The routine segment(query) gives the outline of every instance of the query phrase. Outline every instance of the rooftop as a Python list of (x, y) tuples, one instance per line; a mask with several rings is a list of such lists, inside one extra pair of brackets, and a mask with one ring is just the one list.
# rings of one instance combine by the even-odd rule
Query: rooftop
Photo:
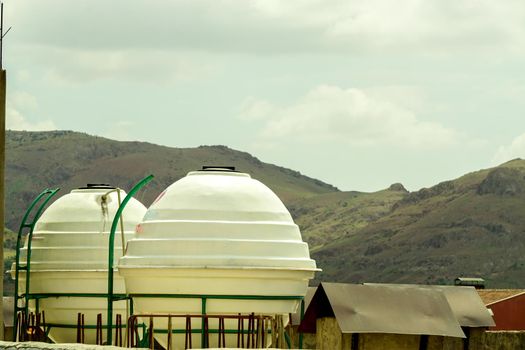
[(338, 323), (342, 333), (378, 333), (426, 335), (437, 335), (455, 337), (464, 337), (462, 330), (443, 292), (435, 289), (385, 285), (373, 285), (330, 283), (321, 283), (314, 295), (305, 314), (300, 330), (308, 332), (315, 332), (317, 318), (326, 317), (335, 317)]
[(477, 290), (477, 291), (485, 305), (489, 305), (502, 300), (506, 299), (525, 293), (525, 289), (485, 289), (483, 290)]

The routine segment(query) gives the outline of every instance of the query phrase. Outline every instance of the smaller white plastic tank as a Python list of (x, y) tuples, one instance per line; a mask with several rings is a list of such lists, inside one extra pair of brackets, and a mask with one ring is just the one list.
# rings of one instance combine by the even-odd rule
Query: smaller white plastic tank
[[(117, 189), (108, 185), (92, 184), (74, 190), (58, 199), (45, 210), (35, 226), (32, 242), (30, 293), (107, 293), (108, 250), (109, 234), (114, 216), (119, 206)], [(78, 313), (84, 314), (85, 324), (96, 325), (98, 313), (102, 313), (102, 323), (106, 324), (107, 299), (87, 297), (61, 297), (40, 299), (40, 311), (44, 311), (46, 324), (65, 324), (76, 326)], [(126, 242), (133, 234), (136, 226), (142, 219), (146, 211), (145, 206), (135, 199), (131, 199), (123, 211), (124, 234)], [(48, 336), (57, 343), (76, 343), (76, 328), (59, 328), (53, 327)], [(122, 255), (122, 246), (120, 224), (115, 235), (115, 263)], [(124, 280), (115, 272), (114, 277), (114, 293), (125, 293)], [(126, 319), (126, 303), (122, 301), (114, 304), (115, 310), (114, 314), (121, 314), (125, 325)], [(85, 342), (94, 344), (96, 340), (95, 330), (85, 329)], [(20, 271), (19, 292), (25, 294), (25, 271)], [(27, 252), (27, 239), (21, 253), (20, 263), (25, 264)], [(121, 200), (125, 199), (126, 193), (120, 189)], [(30, 311), (35, 311), (35, 303), (30, 302)], [(11, 273), (13, 277), (15, 268), (13, 265)], [(106, 339), (105, 329), (102, 338)]]
[[(246, 174), (223, 168), (209, 168), (202, 171), (195, 171), (168, 187), (149, 208), (142, 222), (138, 225), (135, 237), (129, 241), (125, 256), (120, 260), (119, 273), (125, 278), (127, 292), (131, 294), (172, 294), (228, 296), (253, 296), (276, 297), (275, 300), (223, 299), (206, 299), (206, 313), (210, 315), (225, 314), (287, 315), (296, 311), (300, 301), (281, 297), (305, 296), (309, 281), (317, 270), (315, 261), (310, 259), (308, 245), (302, 241), (299, 229), (281, 200), (265, 185)], [(134, 296), (135, 313), (201, 314), (202, 309), (201, 299), (181, 299)], [(174, 347), (179, 350), (184, 344), (184, 336), (174, 336)], [(166, 334), (161, 334), (155, 338), (162, 345), (166, 345)], [(174, 320), (173, 328), (184, 328), (184, 320)], [(194, 346), (200, 344), (199, 334), (195, 334), (193, 342)], [(156, 329), (166, 328), (166, 324), (156, 321)], [(194, 320), (193, 329), (200, 328), (200, 320)], [(225, 324), (227, 328), (236, 326), (236, 321)], [(217, 345), (213, 336), (211, 346)]]

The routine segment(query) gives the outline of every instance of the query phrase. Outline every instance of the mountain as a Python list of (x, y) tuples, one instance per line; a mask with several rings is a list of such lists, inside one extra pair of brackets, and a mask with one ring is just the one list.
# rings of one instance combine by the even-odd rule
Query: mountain
[(200, 169), (204, 165), (231, 165), (261, 181), (274, 190), (285, 203), (302, 198), (306, 198), (320, 194), (338, 192), (337, 188), (289, 169), (265, 163), (247, 153), (234, 150), (224, 146), (202, 146), (195, 148), (172, 148), (141, 142), (121, 142), (71, 131), (31, 132), (17, 131), (7, 131), (6, 139), (6, 226), (13, 230), (18, 229), (21, 218), (32, 199), (46, 187), (60, 187), (62, 195), (73, 189), (92, 183), (107, 183), (128, 190), (143, 177), (149, 174), (155, 174), (155, 179), (139, 194), (139, 198), (147, 207), (162, 190), (191, 171)]
[[(232, 165), (260, 180), (276, 192), (290, 210), (322, 272), (317, 274), (316, 281), (351, 282), (450, 283), (458, 276), (478, 276), (486, 279), (489, 287), (525, 287), (525, 161), (517, 159), (493, 168), (478, 171), (410, 193), (400, 183), (373, 193), (351, 191), (343, 192), (330, 185), (303, 175), (296, 171), (265, 163), (247, 153), (234, 150), (224, 146), (202, 146), (195, 148), (173, 148), (140, 142), (121, 142), (71, 131), (29, 132), (8, 131), (6, 145), (6, 226), (15, 231), (27, 205), (43, 188), (60, 186), (62, 194), (88, 183), (108, 183), (127, 189), (147, 174), (153, 173), (156, 179), (136, 196), (147, 206), (166, 187), (192, 170), (200, 169), (202, 165)], [(6, 259), (5, 266), (9, 266), (8, 258), (14, 256), (12, 250), (14, 233), (8, 231), (6, 243)]]
[[(191, 171), (200, 169), (204, 165), (222, 165), (232, 166), (267, 184), (285, 203), (322, 194), (340, 192), (337, 188), (289, 169), (265, 163), (247, 153), (234, 150), (224, 146), (202, 146), (195, 148), (172, 148), (141, 142), (121, 142), (71, 131), (30, 132), (20, 131), (6, 131), (6, 226), (4, 246), (5, 250), (4, 271), (9, 269), (15, 256), (16, 234), (10, 230), (18, 230), (21, 219), (32, 200), (45, 188), (62, 188), (55, 199), (75, 188), (84, 186), (88, 183), (107, 183), (128, 190), (143, 177), (149, 174), (154, 174), (156, 178), (138, 193), (138, 198), (148, 207), (162, 190)], [(4, 274), (5, 293), (12, 293), (13, 284), (9, 276)]]
[(450, 283), (457, 276), (474, 276), (483, 277), (490, 287), (523, 287), (525, 283), (525, 184), (525, 161), (517, 159), (493, 168), (471, 173), (454, 180), (443, 182), (435, 186), (408, 194), (392, 206), (390, 212), (353, 233), (332, 241), (313, 253), (318, 263), (325, 270), (316, 277), (321, 280), (415, 283)]
[(371, 223), (388, 214), (396, 203), (408, 195), (408, 191), (400, 184), (394, 184), (387, 189), (371, 193), (353, 191), (347, 192), (333, 192), (305, 198), (301, 198), (290, 202), (288, 208), (301, 229), (303, 238), (309, 243), (310, 251), (314, 252), (320, 249), (326, 244), (335, 240), (350, 236)]

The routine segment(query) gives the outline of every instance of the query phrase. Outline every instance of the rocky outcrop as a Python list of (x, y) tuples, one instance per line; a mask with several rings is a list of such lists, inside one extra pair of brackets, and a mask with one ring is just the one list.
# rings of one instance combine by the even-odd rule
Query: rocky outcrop
[(501, 196), (515, 196), (525, 192), (525, 180), (522, 174), (518, 169), (507, 168), (501, 167), (503, 168), (496, 168), (489, 172), (487, 176), (479, 185), (477, 189), (477, 194), (480, 195), (493, 194)]
[(394, 210), (402, 206), (414, 204), (432, 197), (454, 192), (456, 190), (455, 186), (454, 181), (444, 181), (430, 188), (423, 188), (418, 191), (408, 193), (408, 195), (393, 206)]
[(389, 186), (388, 190), (393, 191), (408, 193), (408, 190), (400, 183), (395, 183)]

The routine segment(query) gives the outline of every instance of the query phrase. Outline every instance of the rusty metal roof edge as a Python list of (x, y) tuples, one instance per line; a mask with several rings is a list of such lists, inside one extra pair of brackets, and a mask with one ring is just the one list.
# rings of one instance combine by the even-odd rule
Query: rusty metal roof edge
[(521, 296), (525, 294), (525, 291), (518, 293), (495, 301), (487, 304), (485, 305), (488, 307), (501, 302), (511, 299), (516, 297)]

